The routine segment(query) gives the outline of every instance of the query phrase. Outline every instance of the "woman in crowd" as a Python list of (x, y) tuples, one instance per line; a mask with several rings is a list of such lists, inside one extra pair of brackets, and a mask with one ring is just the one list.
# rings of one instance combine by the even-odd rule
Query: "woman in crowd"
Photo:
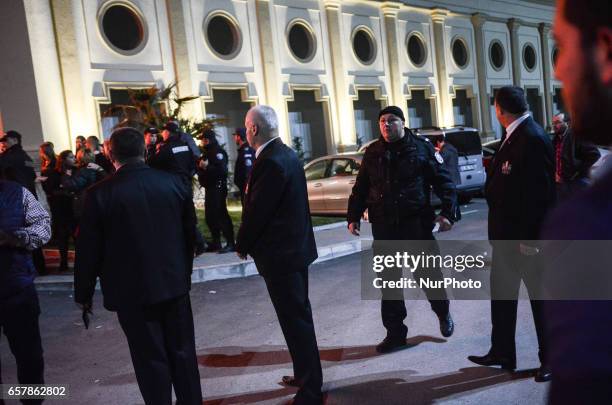
[[(65, 176), (71, 176), (73, 171), (77, 169), (74, 154), (69, 150), (65, 150), (60, 153), (57, 159), (55, 170), (56, 182), (56, 186), (53, 190), (53, 182), (49, 183), (46, 187), (52, 190), (54, 210), (52, 214), (56, 233), (55, 237), (60, 253), (60, 262), (59, 271), (66, 271), (68, 268), (68, 249), (69, 239), (74, 236), (74, 232), (76, 228), (76, 222), (73, 207), (73, 193), (66, 190), (61, 187), (61, 178)], [(45, 181), (48, 182), (50, 178)]]
[(73, 209), (75, 218), (77, 224), (82, 212), (83, 198), (86, 189), (105, 177), (106, 173), (102, 167), (95, 163), (95, 155), (90, 149), (80, 149), (76, 155), (76, 170), (62, 175), (61, 180), (61, 186), (64, 190), (73, 194)]

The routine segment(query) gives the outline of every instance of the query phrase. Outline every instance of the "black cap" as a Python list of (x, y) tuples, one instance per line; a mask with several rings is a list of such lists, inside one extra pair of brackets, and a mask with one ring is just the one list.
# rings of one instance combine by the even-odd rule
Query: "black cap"
[(159, 130), (158, 129), (154, 127), (149, 127), (151, 128), (147, 128), (144, 132), (144, 134), (159, 134)]
[(244, 128), (236, 128), (234, 134), (234, 135), (239, 136), (242, 141), (246, 140), (246, 129)]
[(179, 131), (179, 127), (175, 122), (171, 121), (169, 121), (164, 125), (162, 129), (170, 131), (172, 133), (178, 133)]
[(216, 133), (211, 129), (207, 129), (202, 132), (202, 134), (197, 138), (200, 139), (207, 139), (212, 142), (217, 142)]
[(378, 119), (382, 116), (386, 114), (392, 114), (398, 117), (403, 121), (406, 122), (403, 112), (399, 107), (395, 106), (387, 106), (379, 112)]
[(9, 130), (1, 137), (0, 138), (0, 142), (6, 142), (8, 138), (12, 138), (17, 140), (20, 145), (22, 137), (21, 134), (16, 131), (10, 130)]

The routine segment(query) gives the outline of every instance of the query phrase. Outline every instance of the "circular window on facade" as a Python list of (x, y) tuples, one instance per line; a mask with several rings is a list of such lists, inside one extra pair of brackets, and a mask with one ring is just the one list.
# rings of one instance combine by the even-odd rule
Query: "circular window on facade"
[(523, 62), (526, 69), (531, 72), (535, 69), (537, 61), (535, 49), (533, 45), (529, 43), (528, 43), (524, 45), (522, 55), (523, 53)]
[(558, 53), (559, 51), (557, 47), (554, 47), (552, 53), (552, 59), (553, 67), (556, 67), (558, 57)]
[(357, 58), (362, 64), (367, 65), (372, 64), (375, 60), (377, 51), (375, 42), (373, 34), (367, 28), (363, 27), (359, 27), (354, 31), (352, 40), (353, 50)]
[(453, 59), (458, 68), (464, 69), (468, 65), (469, 59), (469, 55), (467, 46), (465, 40), (461, 38), (455, 38), (451, 44), (452, 52)]
[(302, 63), (306, 63), (312, 60), (316, 51), (316, 39), (310, 27), (307, 23), (301, 21), (297, 21), (290, 24), (288, 30), (287, 39), (291, 52), (296, 59)]
[(204, 35), (207, 43), (211, 50), (219, 57), (223, 59), (233, 59), (239, 52), (242, 45), (242, 36), (237, 21), (232, 17), (224, 13), (211, 13), (206, 19), (204, 23)]
[(503, 46), (499, 40), (493, 40), (490, 44), (489, 50), (489, 54), (490, 62), (493, 68), (498, 71), (502, 69), (505, 63), (505, 52)]
[(98, 22), (102, 36), (108, 45), (116, 52), (126, 55), (133, 55), (141, 51), (146, 44), (147, 34), (146, 26), (141, 15), (136, 9), (129, 5), (124, 3), (108, 3), (100, 12)]
[(409, 58), (412, 64), (416, 66), (416, 67), (420, 67), (424, 65), (427, 59), (427, 51), (426, 47), (425, 42), (421, 36), (417, 33), (413, 33), (409, 35), (407, 43), (407, 50)]

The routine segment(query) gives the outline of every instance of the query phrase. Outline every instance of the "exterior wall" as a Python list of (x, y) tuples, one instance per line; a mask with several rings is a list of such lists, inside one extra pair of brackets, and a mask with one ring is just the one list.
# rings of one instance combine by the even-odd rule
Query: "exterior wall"
[[(52, 0), (46, 1), (25, 0), (30, 42), (36, 44), (31, 51), (40, 115), (45, 138), (71, 147), (76, 135), (103, 135), (98, 104), (109, 102), (109, 89), (169, 84), (178, 80), (179, 96), (199, 95), (200, 102), (193, 102), (183, 111), (186, 116), (200, 118), (206, 115), (206, 103), (213, 101), (213, 89), (240, 89), (243, 102), (270, 104), (279, 113), (281, 137), (290, 145), (290, 127), (287, 103), (293, 101), (295, 90), (313, 90), (322, 107), (328, 153), (354, 149), (356, 141), (353, 105), (359, 90), (374, 90), (376, 97), (383, 105), (396, 104), (406, 111), (412, 90), (423, 90), (432, 101), (433, 121), (440, 126), (454, 125), (453, 102), (457, 90), (465, 90), (470, 98), (474, 125), (481, 129), (483, 137), (494, 137), (495, 120), (491, 113), (490, 99), (495, 88), (514, 83), (523, 87), (538, 89), (546, 124), (552, 111), (553, 91), (561, 85), (553, 79), (552, 52), (555, 44), (549, 32), (555, 5), (544, 5), (541, 1), (467, 0), (426, 1), (316, 0)], [(100, 11), (112, 3), (130, 4), (146, 23), (146, 45), (134, 55), (121, 55), (106, 44), (98, 26)], [(239, 30), (241, 47), (231, 58), (223, 58), (211, 49), (204, 31), (205, 21), (215, 14), (222, 14), (233, 20)], [(288, 45), (288, 27), (299, 20), (313, 36), (316, 47), (313, 56), (305, 61), (295, 58)], [(361, 26), (370, 31), (377, 52), (371, 63), (363, 64), (355, 55), (352, 43), (354, 31)], [(407, 38), (415, 32), (424, 40), (427, 57), (421, 66), (414, 65), (407, 54)], [(466, 44), (468, 55), (467, 65), (461, 68), (454, 62), (451, 49), (452, 41), (459, 36)], [(489, 55), (490, 44), (498, 40), (504, 49), (505, 63), (500, 69), (493, 68)], [(527, 42), (534, 45), (537, 63), (532, 72), (522, 62), (522, 49)], [(42, 69), (44, 57), (50, 59), (50, 70)], [(41, 141), (32, 137), (31, 144)]]

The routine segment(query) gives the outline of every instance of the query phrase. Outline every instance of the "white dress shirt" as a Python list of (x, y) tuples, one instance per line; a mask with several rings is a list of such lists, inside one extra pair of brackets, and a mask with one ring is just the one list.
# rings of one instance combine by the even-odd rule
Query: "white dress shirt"
[(279, 136), (275, 136), (277, 137), (272, 138), (262, 145), (258, 147), (255, 153), (255, 158), (257, 159), (258, 157), (262, 152), (266, 146), (276, 139), (280, 137)]
[(506, 129), (506, 136), (500, 148), (500, 150), (508, 140), (512, 134), (521, 123), (527, 119), (530, 115), (529, 110), (522, 115), (522, 116), (518, 118), (510, 124), (508, 126)]

